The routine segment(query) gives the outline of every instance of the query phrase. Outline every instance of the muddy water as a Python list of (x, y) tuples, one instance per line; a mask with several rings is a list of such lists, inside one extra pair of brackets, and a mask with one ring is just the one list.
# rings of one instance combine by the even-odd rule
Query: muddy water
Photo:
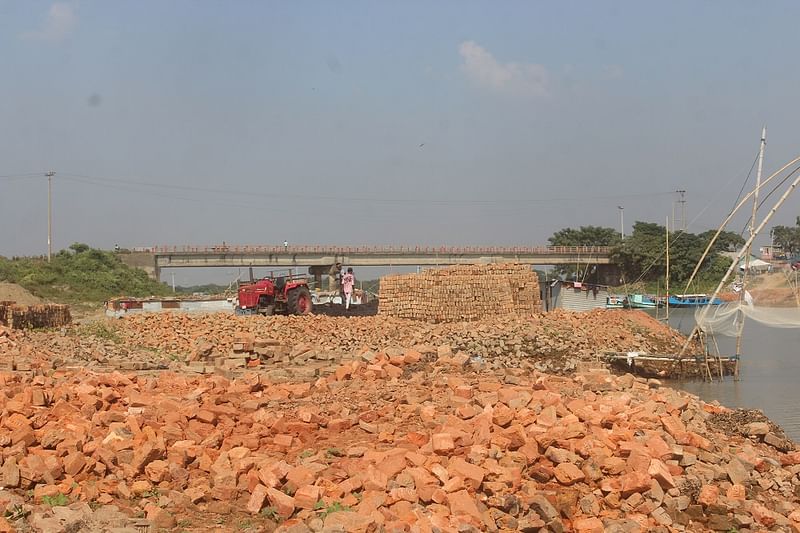
[[(742, 347), (741, 380), (737, 382), (729, 378), (722, 382), (718, 380), (710, 383), (699, 381), (672, 381), (671, 385), (697, 395), (707, 401), (718, 400), (721, 404), (734, 408), (738, 407), (760, 409), (770, 418), (784, 429), (788, 437), (800, 442), (800, 329), (776, 329), (748, 320), (745, 325)], [(694, 311), (687, 309), (671, 310), (670, 324), (685, 334), (689, 334), (694, 324)], [(717, 341), (722, 355), (735, 354), (735, 338), (719, 337)]]

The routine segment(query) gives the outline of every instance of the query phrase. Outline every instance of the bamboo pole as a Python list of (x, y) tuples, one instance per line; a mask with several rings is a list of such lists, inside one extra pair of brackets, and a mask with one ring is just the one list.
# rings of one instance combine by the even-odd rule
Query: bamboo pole
[[(752, 237), (756, 220), (758, 204), (758, 193), (760, 188), (766, 139), (766, 127), (762, 129), (756, 181), (756, 186), (754, 190), (752, 213), (749, 225), (749, 232)], [(745, 318), (744, 314), (740, 312), (741, 316), (741, 322), (736, 341), (736, 347), (735, 351), (736, 357), (736, 362), (734, 372), (734, 380), (739, 381), (739, 362), (741, 354), (741, 347)], [(742, 274), (742, 284), (740, 296), (740, 305), (745, 300), (746, 286), (746, 281), (749, 273), (750, 259), (753, 250), (748, 246), (745, 258), (744, 270)]]

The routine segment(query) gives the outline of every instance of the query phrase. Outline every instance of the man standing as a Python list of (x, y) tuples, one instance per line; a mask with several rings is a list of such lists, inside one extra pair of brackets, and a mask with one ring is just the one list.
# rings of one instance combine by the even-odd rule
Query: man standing
[(347, 269), (347, 273), (343, 276), (342, 281), (343, 290), (345, 295), (345, 306), (348, 311), (351, 302), (353, 289), (355, 281), (352, 267)]
[(329, 268), (328, 283), (328, 290), (332, 292), (339, 292), (339, 280), (341, 272), (341, 263), (337, 262)]
[(283, 244), (284, 244), (285, 253), (286, 252), (288, 252), (288, 240), (284, 240)]

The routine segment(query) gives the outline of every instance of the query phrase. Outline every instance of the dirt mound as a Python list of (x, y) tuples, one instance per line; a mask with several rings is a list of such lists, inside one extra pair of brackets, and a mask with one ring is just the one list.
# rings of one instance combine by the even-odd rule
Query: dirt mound
[(0, 301), (12, 301), (20, 305), (36, 305), (44, 302), (40, 299), (32, 294), (24, 288), (14, 283), (0, 282)]
[(754, 424), (763, 424), (764, 431), (771, 433), (778, 439), (770, 444), (781, 451), (789, 451), (793, 446), (791, 440), (787, 438), (782, 428), (777, 425), (766, 417), (762, 411), (753, 409), (746, 409), (740, 408), (730, 411), (725, 411), (711, 414), (707, 421), (709, 427), (728, 436), (742, 436), (746, 437), (751, 435), (754, 429)]

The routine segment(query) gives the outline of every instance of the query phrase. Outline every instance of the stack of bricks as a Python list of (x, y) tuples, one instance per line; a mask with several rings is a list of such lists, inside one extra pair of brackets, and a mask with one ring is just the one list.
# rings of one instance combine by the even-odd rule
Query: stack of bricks
[(260, 366), (263, 361), (272, 360), (287, 355), (290, 349), (276, 341), (257, 338), (251, 333), (237, 333), (234, 337), (231, 349), (226, 356), (216, 353), (217, 346), (203, 339), (199, 340), (187, 361), (187, 367), (189, 371), (201, 374), (218, 373), (225, 375), (246, 369)]
[(541, 302), (537, 275), (527, 265), (507, 264), (490, 264), (486, 265), (463, 265), (425, 271), (419, 274), (392, 275), (381, 278), (379, 308), (381, 314), (402, 318), (435, 322), (471, 321), (498, 316), (527, 315), (541, 311)]
[(68, 306), (64, 305), (52, 304), (28, 306), (16, 305), (12, 302), (5, 302), (0, 302), (0, 324), (7, 326), (13, 329), (40, 328), (62, 327), (68, 325), (71, 321), (71, 315)]
[(15, 302), (11, 301), (0, 301), (0, 325), (9, 326), (8, 321), (8, 315), (9, 309), (13, 306)]

